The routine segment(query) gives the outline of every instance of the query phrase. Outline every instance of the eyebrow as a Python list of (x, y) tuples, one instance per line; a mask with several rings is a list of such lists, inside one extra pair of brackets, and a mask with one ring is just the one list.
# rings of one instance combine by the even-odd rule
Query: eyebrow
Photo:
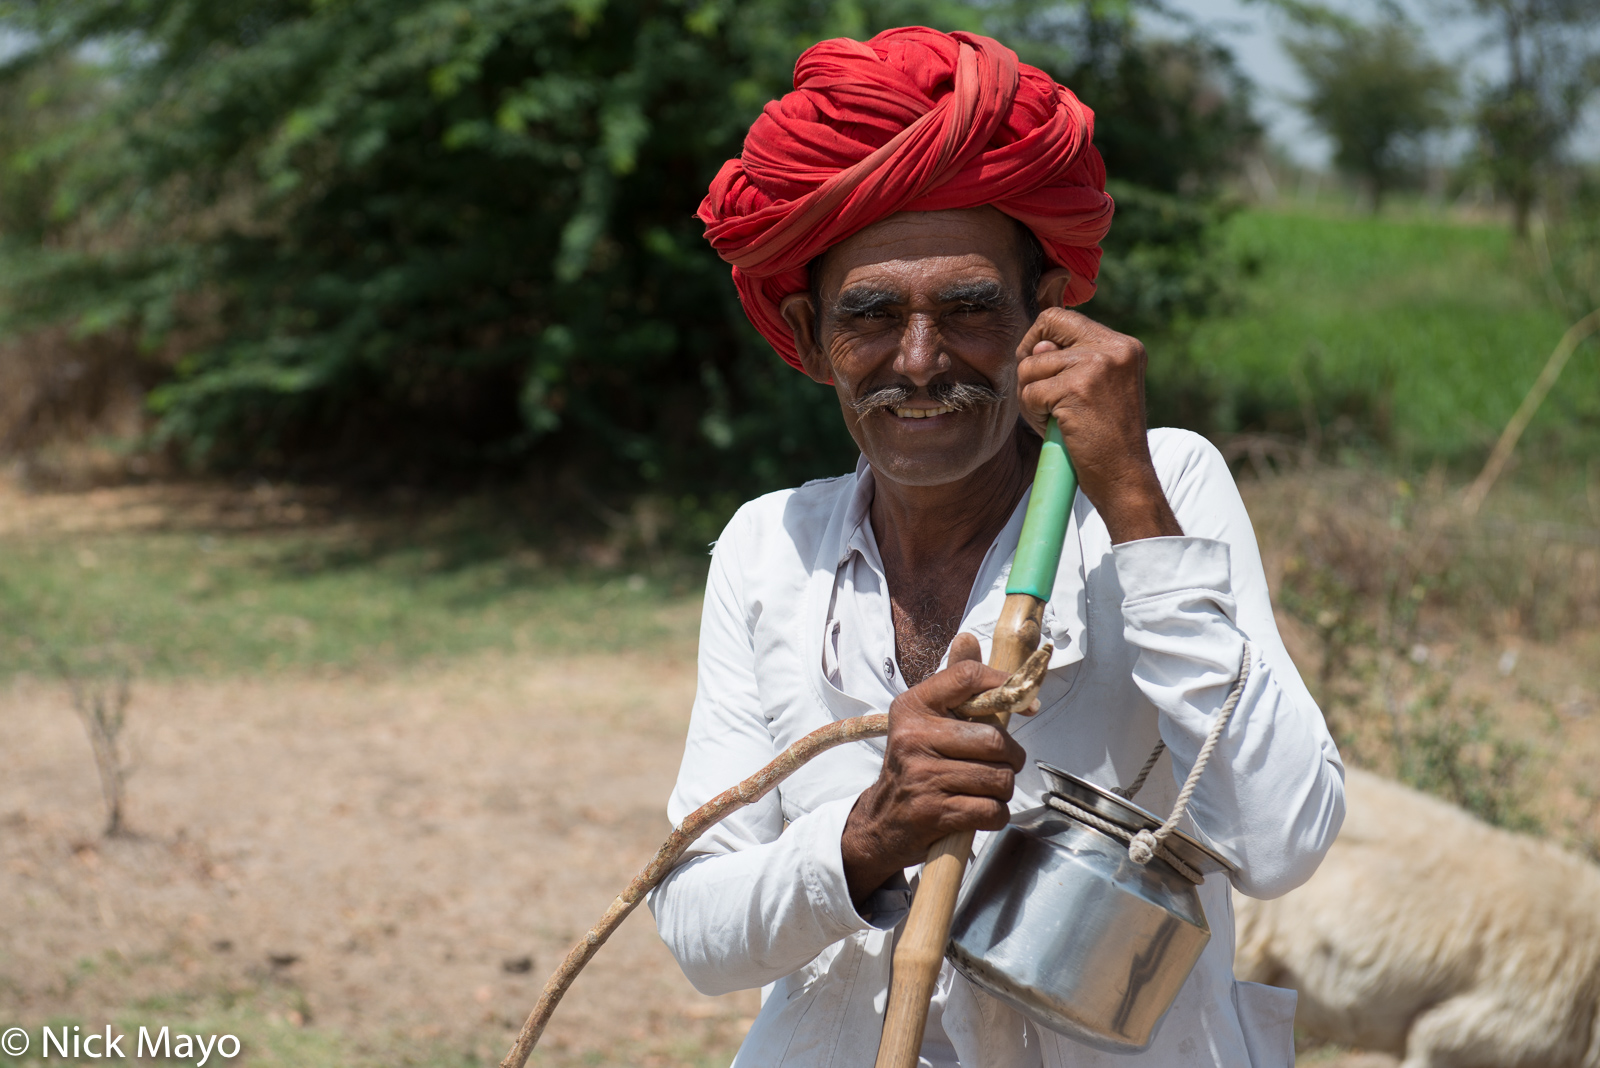
[(898, 304), (904, 303), (906, 298), (903, 294), (890, 290), (868, 286), (859, 286), (841, 292), (834, 303), (832, 311), (836, 317), (844, 317), (886, 310)]
[[(896, 291), (870, 286), (859, 286), (840, 292), (831, 310), (835, 317), (846, 317), (885, 310), (906, 302), (906, 296)], [(953, 283), (938, 292), (934, 299), (941, 304), (970, 304), (996, 307), (1005, 304), (1005, 290), (999, 282), (991, 279), (979, 279)]]
[(999, 306), (1005, 304), (1005, 291), (999, 282), (991, 279), (978, 279), (955, 283), (939, 291), (935, 299), (942, 304), (970, 304), (992, 306)]

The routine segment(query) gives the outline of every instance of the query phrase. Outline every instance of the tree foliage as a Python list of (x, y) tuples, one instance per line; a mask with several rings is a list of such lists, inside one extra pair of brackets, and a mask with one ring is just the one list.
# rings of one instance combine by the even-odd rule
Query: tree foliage
[[(125, 330), (173, 365), (152, 398), (162, 435), (202, 463), (377, 476), (535, 467), (603, 488), (696, 486), (742, 492), (843, 469), (853, 455), (831, 396), (773, 359), (741, 314), (724, 266), (705, 246), (692, 210), (762, 104), (787, 88), (795, 55), (815, 39), (910, 23), (998, 30), (1028, 26), (1049, 4), (966, 6), (922, 0), (339, 0), (47, 0), (0, 5), (5, 21), (32, 42), (5, 72), (12, 87), (50, 71), (97, 72), (96, 105), (50, 129), (52, 167), (47, 226), (0, 226), (0, 311), (12, 332), (36, 323), (71, 322), (82, 332)], [(1058, 38), (1035, 49), (1115, 103), (1099, 107), (1099, 138), (1122, 185), (1102, 308), (1121, 324), (1158, 329), (1208, 300), (1211, 287), (1197, 282), (1208, 215), (1176, 194), (1199, 191), (1247, 127), (1223, 58), (1194, 44), (1144, 52), (1127, 11), (1115, 18), (1114, 63)]]
[(1600, 8), (1590, 0), (1472, 0), (1473, 6), (1492, 26), (1488, 47), (1503, 54), (1504, 77), (1480, 86), (1476, 114), (1480, 165), (1498, 192), (1511, 202), (1517, 234), (1527, 233), (1529, 216), (1544, 178), (1559, 161), (1600, 85)]
[(1302, 104), (1311, 120), (1335, 143), (1335, 165), (1363, 182), (1376, 212), (1385, 193), (1401, 184), (1419, 168), (1421, 138), (1448, 125), (1459, 85), (1455, 70), (1427, 52), (1416, 28), (1393, 11), (1370, 25), (1322, 12), (1321, 18), (1302, 18), (1303, 29), (1283, 42), (1310, 88)]

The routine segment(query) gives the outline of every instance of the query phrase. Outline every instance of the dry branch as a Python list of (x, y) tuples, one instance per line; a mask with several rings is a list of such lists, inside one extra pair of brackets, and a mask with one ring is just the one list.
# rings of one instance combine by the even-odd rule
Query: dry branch
[(1017, 671), (1002, 685), (973, 697), (949, 710), (968, 719), (1023, 712), (1032, 704), (1037, 695), (1053, 651), (1052, 643), (1047, 643), (1033, 652)]
[(500, 1068), (523, 1068), (560, 1000), (585, 965), (644, 897), (675, 865), (687, 848), (711, 827), (736, 810), (756, 802), (811, 759), (825, 751), (847, 743), (888, 734), (888, 714), (878, 713), (832, 723), (805, 736), (756, 773), (691, 813), (670, 836), (651, 861), (606, 910), (598, 922), (577, 943), (545, 985), (539, 999)]
[[(694, 811), (675, 829), (647, 866), (610, 905), (599, 920), (570, 951), (543, 987), (541, 995), (500, 1068), (523, 1068), (560, 1001), (583, 968), (643, 897), (668, 874), (691, 844), (713, 826), (738, 809), (758, 801), (811, 759), (840, 745), (888, 734), (888, 714), (876, 713), (832, 723), (805, 736), (756, 773)], [(1048, 643), (1036, 651), (1002, 684), (950, 710), (955, 713), (975, 717), (1025, 710), (1034, 700), (1047, 670), (1052, 648)]]
[(105, 836), (114, 837), (127, 833), (124, 818), (125, 783), (131, 770), (124, 754), (121, 736), (126, 723), (126, 711), (131, 699), (131, 670), (126, 663), (117, 664), (110, 679), (96, 679), (74, 669), (57, 653), (53, 658), (57, 670), (68, 686), (73, 706), (88, 735), (101, 785), (106, 812)]
[(1475, 515), (1509, 459), (1517, 443), (1579, 344), (1600, 329), (1600, 308), (1575, 323), (1564, 333), (1535, 382), (1504, 429), (1483, 469), (1465, 493), (1462, 504), (1463, 511), (1469, 516)]

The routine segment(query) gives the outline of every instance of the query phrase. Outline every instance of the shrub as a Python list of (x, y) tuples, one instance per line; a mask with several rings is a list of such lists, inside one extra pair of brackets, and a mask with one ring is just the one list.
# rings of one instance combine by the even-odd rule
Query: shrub
[[(152, 395), (160, 436), (203, 465), (386, 479), (529, 469), (576, 480), (598, 492), (743, 493), (847, 469), (854, 455), (829, 395), (776, 362), (742, 317), (723, 264), (707, 250), (692, 209), (762, 103), (786, 88), (795, 54), (815, 38), (910, 22), (992, 29), (1022, 44), (1043, 2), (977, 7), (910, 0), (876, 4), (709, 0), (356, 0), (350, 3), (60, 0), (7, 6), (33, 43), (10, 64), (13, 78), (97, 46), (104, 102), (53, 135), (68, 166), (54, 190), (60, 233), (48, 242), (17, 237), (5, 250), (0, 301), (11, 328), (66, 322), (82, 333), (124, 330), (146, 351), (174, 349), (173, 372)], [(1141, 44), (1128, 13), (1094, 22), (1116, 38), (1104, 64), (1036, 48), (1107, 101), (1098, 126), (1125, 206), (1110, 245), (1105, 294), (1090, 309), (1121, 325), (1158, 330), (1204, 306), (1213, 288), (1197, 267), (1209, 213), (1172, 195), (1215, 168), (1171, 166), (1198, 142), (1221, 144), (1244, 129), (1211, 120), (1238, 89), (1218, 55), (1195, 46)]]

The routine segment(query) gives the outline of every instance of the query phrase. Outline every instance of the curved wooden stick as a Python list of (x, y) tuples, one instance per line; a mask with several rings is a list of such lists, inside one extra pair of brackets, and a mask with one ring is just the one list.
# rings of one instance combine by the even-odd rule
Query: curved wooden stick
[(876, 713), (832, 723), (805, 736), (752, 776), (695, 810), (675, 829), (650, 862), (606, 910), (598, 922), (576, 944), (544, 986), (541, 996), (522, 1028), (512, 1048), (501, 1063), (501, 1068), (523, 1068), (560, 1000), (586, 964), (648, 892), (668, 874), (688, 847), (711, 827), (736, 810), (756, 802), (811, 759), (829, 749), (855, 741), (887, 735), (888, 714)]
[[(569, 953), (544, 986), (539, 999), (499, 1068), (523, 1068), (563, 996), (586, 964), (645, 896), (670, 872), (687, 848), (711, 827), (738, 809), (755, 803), (810, 760), (833, 747), (888, 734), (888, 714), (874, 713), (833, 723), (804, 736), (756, 773), (694, 811), (674, 830), (649, 864), (638, 874)], [(1035, 699), (1048, 665), (1048, 646), (1041, 656), (1030, 657), (1003, 685), (977, 696), (950, 711), (976, 718), (995, 712), (1006, 714), (1024, 709)]]

